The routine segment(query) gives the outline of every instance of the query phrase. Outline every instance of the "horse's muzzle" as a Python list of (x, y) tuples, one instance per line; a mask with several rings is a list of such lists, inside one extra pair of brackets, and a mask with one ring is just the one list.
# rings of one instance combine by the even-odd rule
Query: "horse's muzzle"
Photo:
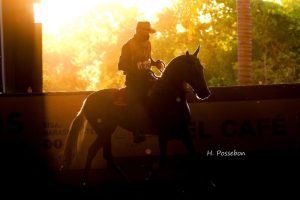
[(194, 91), (195, 95), (198, 100), (203, 100), (208, 98), (211, 94), (210, 90), (207, 88), (206, 90)]

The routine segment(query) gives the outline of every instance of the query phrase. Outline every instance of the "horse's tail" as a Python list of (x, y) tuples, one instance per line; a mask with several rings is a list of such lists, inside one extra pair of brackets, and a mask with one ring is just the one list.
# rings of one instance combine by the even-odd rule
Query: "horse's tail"
[(77, 115), (73, 120), (71, 124), (67, 135), (65, 141), (64, 149), (63, 154), (63, 163), (61, 167), (67, 169), (69, 168), (77, 153), (80, 147), (83, 140), (83, 137), (87, 122), (86, 118), (84, 114), (83, 109), (85, 104), (85, 100), (80, 110)]

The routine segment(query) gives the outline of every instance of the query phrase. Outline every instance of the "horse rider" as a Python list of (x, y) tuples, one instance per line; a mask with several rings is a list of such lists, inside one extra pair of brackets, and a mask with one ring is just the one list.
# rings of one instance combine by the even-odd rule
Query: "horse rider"
[(145, 140), (145, 133), (144, 131), (147, 126), (147, 118), (145, 110), (145, 103), (148, 91), (151, 87), (157, 78), (151, 69), (152, 65), (156, 67), (160, 70), (162, 70), (164, 66), (163, 62), (159, 60), (154, 61), (151, 56), (151, 49), (150, 34), (156, 33), (156, 30), (152, 28), (150, 22), (146, 21), (141, 21), (137, 23), (135, 35), (128, 41), (123, 45), (120, 56), (118, 65), (118, 69), (123, 71), (126, 77), (125, 83), (127, 90), (129, 104), (132, 106), (132, 117), (133, 122), (137, 125), (137, 130), (133, 132), (134, 140), (135, 143), (141, 142)]

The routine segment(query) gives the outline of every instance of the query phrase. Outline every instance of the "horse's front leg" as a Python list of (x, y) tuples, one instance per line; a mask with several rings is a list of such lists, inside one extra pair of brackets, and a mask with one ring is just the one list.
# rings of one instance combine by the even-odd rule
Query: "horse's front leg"
[(158, 167), (154, 165), (152, 169), (152, 170), (149, 171), (147, 176), (146, 176), (145, 180), (150, 180), (155, 178), (160, 172), (162, 170), (166, 167), (167, 161), (167, 148), (168, 142), (167, 137), (163, 134), (159, 133), (158, 135), (159, 135), (158, 139), (159, 145), (159, 152), (160, 150), (159, 159), (159, 165)]
[(200, 160), (198, 160), (196, 148), (190, 131), (187, 125), (183, 127), (182, 132), (182, 141), (186, 148), (188, 153), (186, 158), (187, 158), (184, 163), (183, 167), (184, 171), (182, 171), (187, 179), (188, 180), (193, 182), (198, 181), (203, 179), (203, 177), (207, 175), (207, 173), (203, 174), (202, 173), (199, 169), (203, 169), (204, 163), (201, 163), (201, 166), (199, 161)]
[(164, 133), (161, 133), (159, 137), (159, 148), (160, 152), (159, 159), (159, 163), (160, 167), (165, 167), (167, 162), (167, 148), (168, 142), (167, 138)]
[(188, 126), (186, 126), (183, 130), (184, 133), (183, 134), (182, 140), (192, 160), (195, 160), (197, 156), (197, 152), (194, 144), (193, 139), (191, 135), (191, 133)]

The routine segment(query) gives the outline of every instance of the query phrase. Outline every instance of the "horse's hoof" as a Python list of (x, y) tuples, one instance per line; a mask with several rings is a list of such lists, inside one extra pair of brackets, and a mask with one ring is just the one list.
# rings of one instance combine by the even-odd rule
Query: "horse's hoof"
[(149, 171), (147, 175), (144, 179), (144, 181), (148, 182), (149, 181), (153, 178), (153, 172), (150, 171), (150, 173)]
[(82, 181), (81, 184), (82, 187), (86, 187), (87, 186), (87, 182), (86, 181)]
[(64, 171), (65, 168), (64, 165), (61, 165), (59, 169), (60, 172)]

